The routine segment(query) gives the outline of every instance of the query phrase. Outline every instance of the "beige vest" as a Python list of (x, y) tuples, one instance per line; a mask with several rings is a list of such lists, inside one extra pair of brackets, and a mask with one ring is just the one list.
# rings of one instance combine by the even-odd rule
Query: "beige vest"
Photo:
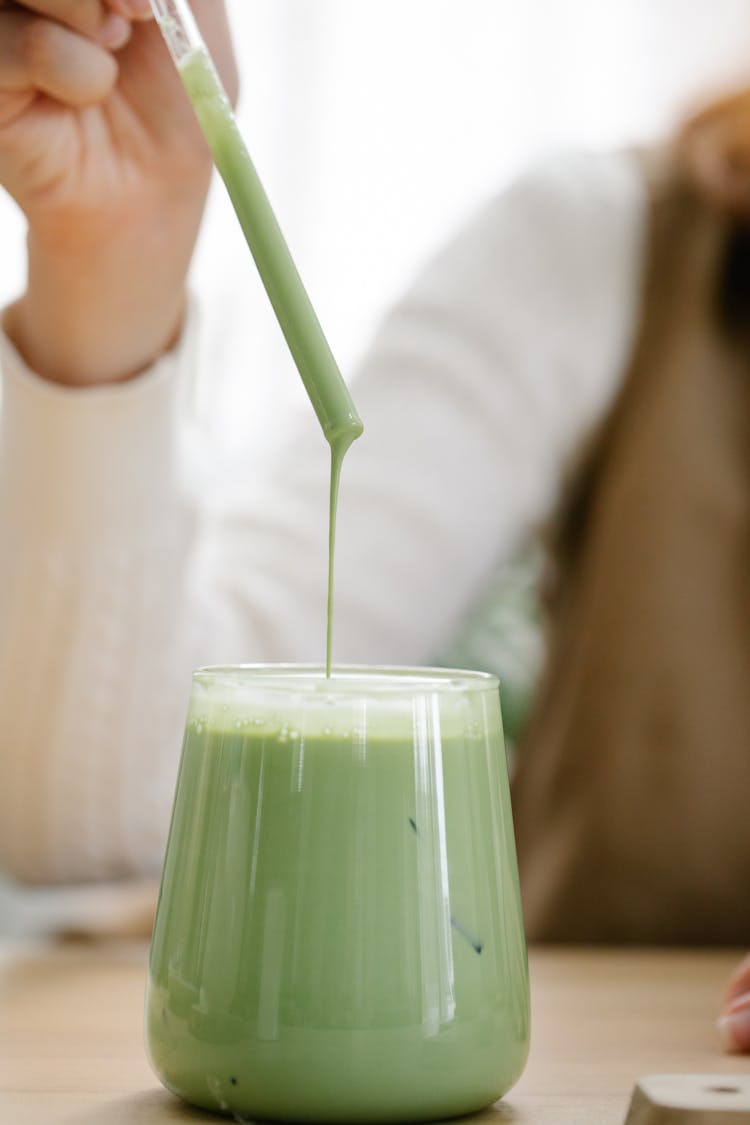
[(512, 792), (528, 935), (533, 940), (748, 944), (750, 940), (750, 237), (737, 232), (672, 175), (654, 182), (652, 226), (642, 322), (630, 370), (618, 400), (579, 479), (564, 521), (559, 548), (559, 589), (551, 613), (551, 655), (538, 709), (522, 748)]

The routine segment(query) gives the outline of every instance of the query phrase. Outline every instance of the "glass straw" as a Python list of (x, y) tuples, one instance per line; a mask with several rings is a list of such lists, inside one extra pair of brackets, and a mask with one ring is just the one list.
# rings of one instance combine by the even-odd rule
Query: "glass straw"
[(151, 0), (152, 8), (213, 155), (214, 162), (226, 186), (267, 293), (327, 441), (340, 456), (363, 431), (362, 423), (299, 275), (272, 208), (238, 128), (231, 104), (200, 32), (187, 0)]

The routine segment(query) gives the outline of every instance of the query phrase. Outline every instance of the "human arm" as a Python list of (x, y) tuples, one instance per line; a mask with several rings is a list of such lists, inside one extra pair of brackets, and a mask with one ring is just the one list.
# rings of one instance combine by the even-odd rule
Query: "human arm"
[[(117, 706), (111, 697), (102, 703), (102, 663), (111, 659), (123, 702), (140, 683), (129, 662), (155, 642), (148, 625), (124, 653), (106, 630), (127, 630), (130, 609), (140, 629), (146, 608), (124, 607), (123, 582), (137, 603), (172, 559), (163, 542), (184, 545), (191, 513), (175, 480), (172, 422), (179, 352), (167, 357), (141, 381), (132, 377), (150, 368), (176, 342), (184, 317), (186, 272), (201, 217), (210, 174), (210, 158), (145, 0), (30, 0), (20, 4), (0, 4), (0, 180), (28, 217), (28, 289), (4, 315), (2, 438), (0, 442), (0, 527), (4, 546), (0, 595), (0, 664), (3, 670), (0, 773), (8, 787), (1, 828), (4, 865), (29, 878), (55, 879), (93, 875), (132, 866), (114, 822), (106, 846), (98, 850), (102, 824), (113, 804), (112, 788), (123, 787), (122, 802), (132, 801), (127, 766), (100, 750), (94, 713), (118, 723)], [(195, 9), (230, 92), (236, 94), (237, 80), (223, 6), (218, 0), (196, 0)], [(87, 824), (71, 851), (65, 850), (79, 814)], [(79, 747), (88, 747), (90, 755), (80, 777)]]

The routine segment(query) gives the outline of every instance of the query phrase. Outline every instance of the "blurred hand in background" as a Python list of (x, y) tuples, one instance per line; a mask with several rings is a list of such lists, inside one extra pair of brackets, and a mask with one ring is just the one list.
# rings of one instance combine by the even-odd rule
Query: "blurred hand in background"
[(741, 963), (730, 979), (718, 1025), (721, 1036), (727, 1050), (750, 1052), (750, 954)]

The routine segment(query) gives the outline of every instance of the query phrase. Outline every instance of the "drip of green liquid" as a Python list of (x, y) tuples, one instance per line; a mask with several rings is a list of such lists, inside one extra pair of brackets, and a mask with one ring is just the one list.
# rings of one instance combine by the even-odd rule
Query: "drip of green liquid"
[(326, 676), (331, 678), (332, 656), (334, 595), (334, 566), (338, 499), (342, 462), (348, 447), (340, 442), (332, 442), (331, 448), (330, 494), (329, 505), (329, 546), (328, 569), (327, 604), (326, 657)]
[(363, 432), (363, 426), (299, 275), (273, 211), (237, 126), (233, 111), (210, 57), (203, 51), (196, 51), (179, 64), (181, 77), (213, 156), (214, 162), (226, 186), (244, 234), (284, 336), (331, 450), (331, 465), (326, 653), (326, 674), (331, 675), (333, 621), (333, 584), (337, 502), (342, 462), (350, 445)]

